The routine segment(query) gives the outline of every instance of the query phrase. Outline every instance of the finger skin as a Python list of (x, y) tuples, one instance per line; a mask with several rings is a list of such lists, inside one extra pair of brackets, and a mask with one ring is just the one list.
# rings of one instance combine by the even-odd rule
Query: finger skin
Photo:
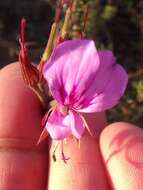
[[(78, 146), (77, 142), (72, 138), (68, 139), (66, 144), (64, 144), (64, 152), (67, 157), (70, 157), (66, 165), (61, 159), (61, 147), (59, 146), (57, 151), (56, 152), (57, 161), (55, 163), (53, 160), (51, 156), (50, 163), (50, 171), (49, 184), (47, 190), (68, 190), (96, 190), (94, 189), (103, 190), (108, 190), (108, 185), (103, 167), (99, 149), (98, 144), (98, 138), (96, 134), (95, 129), (93, 130), (92, 126), (91, 125), (92, 131), (95, 137), (91, 137), (87, 132), (81, 139), (80, 148)], [(105, 118), (105, 116), (102, 112), (101, 115), (99, 114), (86, 115), (86, 119), (90, 125), (92, 124), (96, 129), (97, 126), (97, 128), (102, 126), (102, 127), (106, 125)], [(51, 155), (53, 150), (53, 145), (52, 144)]]
[(109, 126), (105, 129), (103, 131), (100, 137), (100, 146), (105, 165), (107, 169), (110, 182), (112, 186), (112, 189), (117, 190), (142, 190), (143, 188), (143, 130), (131, 124), (122, 122), (118, 122), (120, 123), (115, 123)]
[(0, 70), (0, 189), (5, 190), (42, 190), (46, 189), (46, 183), (48, 167), (48, 148), (47, 143), (43, 144), (40, 146), (36, 146), (36, 143), (42, 130), (40, 124), (42, 116), (41, 108), (36, 96), (33, 93), (24, 83), (22, 79), (19, 64), (15, 63), (16, 64), (11, 64)]

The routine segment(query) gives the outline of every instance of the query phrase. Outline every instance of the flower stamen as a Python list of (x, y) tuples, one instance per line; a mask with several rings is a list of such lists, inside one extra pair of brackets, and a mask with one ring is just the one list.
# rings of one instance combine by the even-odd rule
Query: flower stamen
[(53, 108), (50, 108), (48, 112), (47, 112), (43, 118), (41, 123), (44, 128), (38, 140), (37, 145), (41, 143), (46, 137), (47, 139), (48, 134), (47, 130), (45, 126), (48, 119), (51, 113), (52, 115), (53, 111), (54, 113), (55, 107), (51, 107)]
[(47, 137), (49, 134), (46, 128), (47, 127), (45, 127), (42, 132), (37, 143), (38, 146), (45, 138), (47, 138)]
[(65, 142), (61, 141), (61, 156), (62, 158), (61, 159), (65, 162), (63, 163), (67, 164), (67, 160), (71, 159), (69, 158), (71, 157), (66, 157), (64, 153), (63, 145), (65, 145), (63, 143)]
[(80, 114), (79, 114), (87, 130), (92, 137), (93, 137), (93, 135), (84, 117)]
[(56, 162), (57, 158), (56, 160), (56, 155), (55, 154), (57, 149), (59, 145), (59, 142), (57, 142), (54, 148), (52, 155), (53, 161)]

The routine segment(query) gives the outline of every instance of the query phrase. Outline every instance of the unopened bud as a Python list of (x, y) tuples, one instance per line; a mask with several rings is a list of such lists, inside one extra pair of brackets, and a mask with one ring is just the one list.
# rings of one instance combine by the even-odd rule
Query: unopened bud
[(30, 60), (28, 51), (26, 47), (25, 46), (25, 36), (26, 24), (26, 20), (23, 18), (21, 22), (21, 39), (20, 43), (21, 45), (21, 49), (19, 55), (19, 60), (21, 67), (23, 78), (26, 84), (31, 87), (36, 86), (39, 81), (39, 72), (37, 68), (32, 64)]

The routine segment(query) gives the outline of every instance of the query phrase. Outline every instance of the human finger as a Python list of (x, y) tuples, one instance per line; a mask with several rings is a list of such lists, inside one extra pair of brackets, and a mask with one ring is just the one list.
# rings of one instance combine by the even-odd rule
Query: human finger
[(100, 144), (102, 155), (104, 160), (104, 164), (107, 170), (109, 178), (110, 183), (112, 187), (112, 189), (119, 190), (142, 190), (143, 188), (143, 134), (143, 130), (131, 124), (122, 122), (118, 122), (120, 123), (116, 123), (112, 124), (103, 130), (103, 131), (100, 138)]
[(20, 190), (42, 190), (46, 189), (46, 184), (48, 169), (48, 151), (47, 144), (41, 144), (41, 146), (36, 146), (37, 140), (42, 130), (40, 126), (42, 115), (41, 108), (36, 96), (33, 93), (24, 83), (21, 76), (19, 65), (18, 63), (14, 63), (16, 64), (11, 64), (0, 70), (0, 167), (0, 189), (11, 190), (19, 189)]
[[(98, 135), (101, 128), (105, 127), (106, 123), (105, 114), (104, 113), (100, 113), (95, 114), (86, 114), (85, 118), (86, 118), (88, 125), (89, 125), (93, 135), (92, 137), (87, 133), (82, 136), (80, 144), (80, 149), (75, 139), (71, 138), (67, 140), (66, 144), (64, 144), (64, 152), (66, 156), (70, 157), (66, 165), (61, 158), (61, 148), (60, 145), (57, 151), (56, 150), (56, 155), (57, 159), (55, 163), (52, 158), (51, 156), (50, 160), (49, 181), (48, 190), (56, 190), (54, 189), (63, 190), (71, 190), (75, 189), (86, 190), (93, 190), (98, 189), (105, 190), (109, 190), (105, 172), (103, 167), (98, 144)], [(55, 145), (52, 145), (51, 152), (52, 154), (53, 150), (53, 146)]]

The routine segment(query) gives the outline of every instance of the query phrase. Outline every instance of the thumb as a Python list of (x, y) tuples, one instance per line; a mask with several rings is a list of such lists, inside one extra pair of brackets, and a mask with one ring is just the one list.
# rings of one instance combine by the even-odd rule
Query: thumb
[(48, 158), (47, 145), (41, 145), (41, 147), (36, 147), (35, 145), (38, 138), (42, 130), (40, 127), (40, 124), (42, 116), (40, 109), (39, 103), (34, 95), (30, 89), (25, 86), (21, 77), (20, 69), (18, 64), (11, 64), (0, 71), (0, 167), (0, 189), (7, 189), (13, 190), (17, 189), (24, 190), (43, 190), (46, 188), (47, 170), (47, 163)]

